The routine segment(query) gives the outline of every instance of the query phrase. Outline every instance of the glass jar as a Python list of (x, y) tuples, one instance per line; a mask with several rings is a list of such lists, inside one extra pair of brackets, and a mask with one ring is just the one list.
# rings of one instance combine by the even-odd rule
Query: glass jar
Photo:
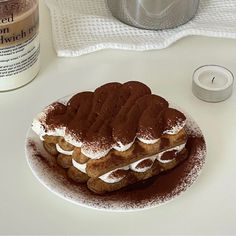
[(18, 88), (32, 81), (39, 72), (39, 55), (40, 51), (39, 34), (39, 13), (38, 0), (0, 0), (0, 91), (5, 91)]

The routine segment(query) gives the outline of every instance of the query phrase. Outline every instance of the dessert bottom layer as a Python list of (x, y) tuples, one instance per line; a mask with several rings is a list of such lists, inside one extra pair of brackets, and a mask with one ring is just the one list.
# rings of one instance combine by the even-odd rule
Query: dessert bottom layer
[[(161, 148), (161, 140), (159, 143), (147, 145), (140, 142), (135, 142), (127, 152), (115, 152), (108, 155), (100, 160), (96, 160), (94, 165), (94, 160), (86, 160), (84, 163), (80, 164), (81, 156), (78, 163), (75, 155), (73, 155), (75, 148), (70, 146), (59, 138), (53, 137), (48, 137), (44, 141), (44, 147), (55, 159), (56, 163), (67, 171), (67, 176), (74, 181), (78, 183), (87, 183), (87, 187), (92, 191), (98, 194), (103, 194), (107, 192), (111, 192), (128, 186), (135, 183), (145, 180), (166, 171), (169, 171), (178, 165), (188, 157), (188, 152), (185, 147), (187, 139), (184, 131), (181, 132), (168, 140), (168, 145)], [(105, 165), (101, 165), (102, 159), (108, 160), (104, 164), (109, 164), (114, 158), (117, 159), (111, 163), (115, 162), (116, 166)], [(92, 170), (92, 176), (87, 170), (91, 161), (93, 164), (94, 172)], [(102, 170), (96, 175), (93, 174), (98, 168), (96, 170), (96, 164)], [(122, 163), (121, 160), (125, 160)]]

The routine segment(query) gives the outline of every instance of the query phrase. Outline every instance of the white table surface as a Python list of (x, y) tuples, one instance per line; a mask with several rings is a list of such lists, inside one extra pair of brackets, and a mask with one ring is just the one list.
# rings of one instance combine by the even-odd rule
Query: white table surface
[[(0, 234), (69, 234), (92, 235), (118, 235), (191, 234), (236, 234), (236, 203), (236, 154), (235, 150), (236, 142), (236, 93), (235, 89), (232, 97), (225, 102), (214, 104), (203, 102), (194, 97), (191, 91), (191, 77), (194, 70), (204, 64), (219, 64), (229, 68), (236, 76), (236, 40), (231, 40), (200, 37), (188, 37), (163, 50), (143, 52), (134, 52), (114, 50), (106, 50), (77, 58), (57, 58), (53, 48), (49, 12), (41, 0), (41, 71), (38, 77), (30, 84), (18, 90), (4, 93), (0, 93), (0, 137), (1, 153), (0, 176)], [(195, 119), (204, 133), (208, 146), (207, 162), (201, 175), (195, 184), (185, 194), (173, 201), (160, 207), (149, 210), (133, 213), (108, 213), (79, 207), (60, 198), (50, 192), (38, 182), (31, 172), (27, 164), (24, 151), (24, 144), (26, 132), (33, 118), (42, 108), (58, 98), (73, 92), (92, 89), (107, 82), (114, 81), (124, 82), (130, 80), (139, 80), (152, 87), (153, 92), (172, 100), (190, 113)]]

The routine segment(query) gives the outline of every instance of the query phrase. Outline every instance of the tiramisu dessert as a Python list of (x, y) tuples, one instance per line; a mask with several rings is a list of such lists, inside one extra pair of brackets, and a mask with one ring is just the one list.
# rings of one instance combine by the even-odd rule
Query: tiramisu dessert
[(166, 100), (159, 96), (152, 94), (150, 88), (139, 82), (132, 81), (123, 84), (117, 83), (112, 83), (106, 84), (98, 88), (93, 92), (82, 92), (75, 95), (66, 103), (55, 102), (44, 109), (33, 122), (32, 129), (38, 134), (42, 141), (46, 150), (56, 158), (58, 165), (66, 169), (68, 177), (78, 183), (86, 183), (88, 188), (92, 191), (98, 194), (103, 194), (117, 190), (160, 174), (161, 172), (170, 171), (188, 157), (188, 152), (185, 146), (188, 138), (185, 129), (186, 118), (183, 113), (175, 109), (171, 108)]

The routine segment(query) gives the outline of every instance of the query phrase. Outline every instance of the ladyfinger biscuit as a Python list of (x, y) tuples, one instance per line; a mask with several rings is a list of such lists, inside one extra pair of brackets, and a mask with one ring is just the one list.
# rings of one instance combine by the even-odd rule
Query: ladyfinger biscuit
[(73, 151), (74, 150), (74, 146), (71, 144), (68, 143), (68, 141), (67, 143), (63, 137), (61, 137), (58, 139), (58, 143), (61, 148), (66, 151)]
[(162, 155), (161, 160), (167, 161), (165, 162), (159, 160), (159, 164), (161, 168), (162, 171), (165, 171), (173, 169), (174, 167), (180, 163), (185, 159), (186, 159), (188, 153), (186, 148), (184, 148), (181, 152), (177, 153), (176, 152), (176, 151), (168, 151)]
[(57, 158), (57, 161), (58, 165), (59, 165), (64, 168), (66, 169), (72, 166), (72, 156), (61, 154), (59, 154)]
[(46, 151), (50, 154), (54, 156), (57, 156), (58, 154), (58, 152), (56, 148), (56, 144), (52, 143), (43, 142), (43, 145)]
[(90, 178), (87, 183), (88, 188), (92, 191), (96, 193), (101, 195), (106, 193), (118, 190), (127, 186), (133, 184), (151, 177), (160, 173), (160, 168), (157, 161), (155, 161), (151, 169), (143, 173), (140, 173), (129, 170), (126, 175), (121, 181), (114, 183), (107, 183), (98, 178)]
[[(126, 175), (123, 179), (118, 182), (114, 183), (109, 183), (105, 182), (99, 178), (90, 178), (87, 183), (88, 188), (92, 191), (98, 194), (106, 194), (104, 193), (115, 191), (135, 183), (145, 180), (149, 178), (157, 175), (165, 171), (170, 169), (170, 165), (168, 168), (166, 166), (165, 168), (161, 166), (157, 160), (155, 160), (155, 161), (150, 169), (144, 172), (139, 172), (128, 170), (126, 171)], [(179, 153), (176, 157), (174, 162), (172, 162), (171, 166), (171, 170), (187, 158), (188, 154), (188, 153), (186, 149), (185, 149)]]
[(85, 156), (85, 155), (81, 153), (81, 148), (76, 147), (74, 150), (72, 155), (73, 159), (75, 159), (78, 163), (83, 164), (87, 162), (87, 161), (91, 159)]
[(72, 166), (68, 169), (67, 174), (69, 178), (70, 178), (77, 183), (85, 183), (87, 182), (89, 178), (88, 175), (82, 172), (75, 168), (75, 167)]
[[(106, 156), (97, 160), (90, 160), (87, 162), (87, 166), (86, 170), (88, 175), (93, 178), (99, 177), (100, 176), (114, 169), (122, 167), (130, 164), (134, 162), (142, 159), (145, 157), (151, 156), (159, 153), (166, 150), (185, 143), (186, 141), (186, 134), (184, 130), (184, 129), (179, 132), (179, 134), (173, 135), (166, 135), (164, 139), (168, 139), (169, 146), (163, 146), (162, 150), (160, 147), (162, 142), (162, 138), (158, 143), (154, 144), (144, 145), (140, 142), (134, 142), (132, 152), (126, 152), (124, 156), (124, 152), (121, 156), (121, 152), (116, 152), (112, 151)], [(172, 144), (171, 146), (169, 145)]]
[(56, 136), (47, 135), (43, 136), (43, 138), (44, 142), (49, 143), (57, 144), (60, 138), (60, 136)]

